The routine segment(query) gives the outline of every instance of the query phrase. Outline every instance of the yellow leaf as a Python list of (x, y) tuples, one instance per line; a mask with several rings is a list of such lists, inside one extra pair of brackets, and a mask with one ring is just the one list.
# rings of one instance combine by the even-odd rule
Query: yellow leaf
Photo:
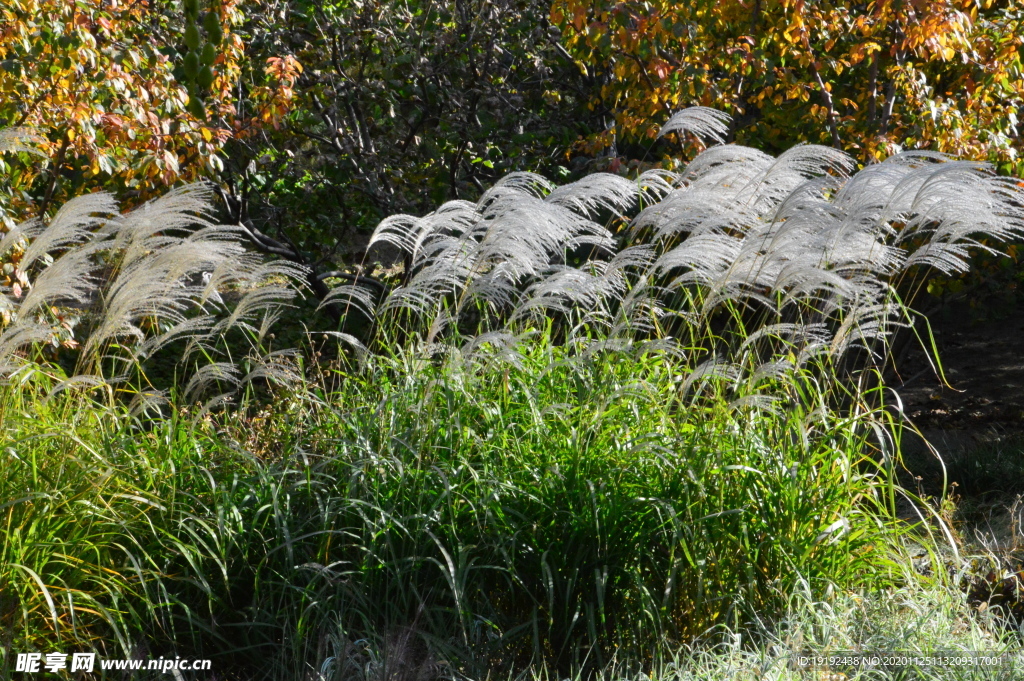
[(212, 133), (209, 128), (203, 127), (201, 130), (201, 134), (205, 141), (210, 142), (213, 137)]

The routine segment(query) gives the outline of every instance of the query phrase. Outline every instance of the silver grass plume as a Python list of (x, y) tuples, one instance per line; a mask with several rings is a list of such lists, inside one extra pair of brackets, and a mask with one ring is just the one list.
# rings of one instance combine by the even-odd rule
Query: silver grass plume
[[(971, 249), (993, 250), (981, 238), (1003, 241), (1024, 234), (1024, 192), (1013, 181), (995, 176), (987, 165), (960, 161), (933, 152), (905, 152), (855, 173), (853, 158), (828, 146), (798, 145), (775, 158), (758, 150), (724, 143), (729, 131), (729, 115), (697, 106), (675, 114), (660, 132), (686, 132), (713, 143), (680, 172), (646, 171), (634, 183), (614, 175), (596, 175), (559, 187), (531, 173), (514, 173), (498, 181), (477, 202), (451, 201), (425, 217), (395, 216), (382, 221), (371, 240), (391, 243), (409, 256), (408, 280), (371, 308), (374, 298), (356, 284), (339, 287), (335, 296), (366, 308), (375, 317), (399, 313), (435, 346), (455, 327), (466, 354), (504, 346), (551, 315), (567, 319), (566, 343), (593, 344), (588, 335), (595, 326), (606, 336), (596, 347), (627, 347), (637, 335), (647, 343), (676, 342), (660, 336), (676, 324), (688, 357), (716, 356), (688, 374), (685, 389), (714, 376), (737, 386), (736, 408), (774, 403), (756, 390), (821, 361), (838, 366), (852, 351), (880, 362), (894, 330), (902, 324), (895, 288), (908, 269), (919, 266), (950, 274), (966, 270)], [(607, 215), (632, 217), (624, 234), (614, 235), (595, 220)]]
[(241, 384), (245, 385), (257, 380), (264, 380), (281, 386), (290, 387), (296, 386), (302, 382), (302, 375), (299, 369), (297, 349), (285, 349), (268, 353), (262, 356), (252, 358), (254, 366), (251, 371), (241, 379)]
[[(545, 278), (568, 251), (588, 246), (610, 252), (614, 246), (609, 232), (588, 217), (602, 209), (619, 213), (630, 208), (638, 196), (636, 185), (612, 175), (597, 176), (556, 189), (541, 177), (525, 173), (515, 173), (502, 179), (475, 203), (451, 202), (425, 218), (416, 219), (403, 216), (381, 222), (370, 242), (381, 240), (398, 246), (411, 256), (412, 273), (407, 284), (390, 293), (376, 312), (407, 310), (429, 320), (440, 311), (439, 304), (451, 307), (457, 313), (482, 306), (491, 314), (507, 314), (518, 301), (524, 288)], [(346, 289), (338, 293), (361, 303), (367, 299)]]
[(477, 335), (464, 344), (461, 349), (461, 353), (467, 362), (477, 367), (485, 367), (505, 363), (518, 368), (523, 366), (521, 349), (525, 338), (521, 336), (516, 336), (506, 331), (495, 331)]
[(97, 249), (91, 243), (82, 247), (71, 250), (58, 258), (35, 278), (17, 310), (17, 317), (24, 320), (45, 306), (57, 305), (64, 306), (72, 304), (78, 307), (86, 307), (90, 302), (98, 282), (94, 274), (95, 266), (93, 258)]
[(666, 124), (662, 126), (658, 134), (659, 138), (671, 132), (687, 132), (702, 138), (713, 140), (723, 144), (727, 136), (732, 119), (728, 114), (709, 107), (695, 106), (680, 111), (673, 115)]
[(61, 392), (78, 388), (83, 388), (87, 390), (107, 387), (107, 383), (102, 377), (87, 375), (79, 375), (60, 381), (54, 386), (45, 399), (48, 400)]
[(694, 367), (684, 380), (680, 388), (680, 393), (685, 396), (695, 384), (699, 389), (708, 382), (717, 379), (725, 381), (726, 385), (734, 384), (741, 374), (739, 367), (720, 357), (712, 357)]
[[(73, 377), (68, 385), (91, 385), (100, 379), (105, 359), (114, 359), (130, 365), (178, 339), (186, 339), (194, 346), (212, 350), (219, 336), (237, 326), (266, 335), (266, 320), (295, 294), (294, 283), (305, 275), (302, 269), (289, 263), (265, 263), (259, 256), (246, 250), (238, 228), (214, 224), (211, 218), (211, 188), (201, 183), (178, 188), (123, 215), (111, 195), (99, 192), (69, 200), (49, 221), (34, 219), (16, 226), (0, 240), (0, 256), (17, 246), (24, 249), (15, 275), (25, 283), (21, 291), (6, 291), (0, 298), (0, 307), (9, 323), (0, 333), (0, 362), (6, 374), (17, 368), (29, 347), (55, 341), (51, 310), (63, 310), (86, 316), (92, 321), (91, 333), (85, 340), (78, 369), (88, 375)], [(214, 375), (227, 381), (229, 374), (215, 362), (214, 368), (198, 374), (200, 381)], [(237, 304), (228, 304), (223, 294), (236, 291)], [(186, 394), (198, 394), (200, 384), (191, 384)], [(262, 315), (264, 323), (256, 328), (256, 319)]]
[(0, 239), (0, 257), (4, 256), (12, 249), (16, 246), (27, 246), (29, 240), (35, 237), (44, 227), (43, 223), (38, 219), (34, 219), (14, 226)]
[(48, 325), (35, 322), (23, 322), (19, 321), (0, 334), (0, 374), (7, 376), (15, 372), (24, 365), (24, 359), (21, 355), (25, 348), (47, 342), (51, 337), (52, 332)]
[(162, 415), (164, 407), (170, 404), (168, 393), (164, 390), (155, 390), (147, 389), (136, 392), (129, 403), (128, 408), (129, 415), (134, 418), (138, 418), (153, 413), (158, 415)]
[[(617, 175), (608, 173), (598, 173), (586, 177), (567, 185), (552, 189), (544, 199), (548, 202), (567, 207), (582, 215), (594, 216), (602, 209), (618, 214), (627, 211), (635, 204), (638, 194), (638, 184)], [(650, 186), (653, 179), (647, 178), (646, 185)]]
[(39, 231), (23, 254), (19, 267), (23, 271), (28, 270), (39, 258), (65, 248), (70, 248), (82, 243), (91, 237), (94, 231), (102, 227), (119, 212), (119, 207), (111, 195), (100, 192), (74, 198), (63, 205), (45, 227)]

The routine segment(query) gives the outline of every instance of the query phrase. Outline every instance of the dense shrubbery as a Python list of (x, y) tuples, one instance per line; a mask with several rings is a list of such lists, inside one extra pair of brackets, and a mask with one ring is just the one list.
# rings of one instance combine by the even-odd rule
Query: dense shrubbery
[(651, 148), (660, 116), (691, 103), (727, 110), (737, 118), (731, 130), (737, 141), (767, 151), (780, 152), (799, 142), (817, 142), (850, 152), (861, 164), (881, 160), (901, 149), (923, 149), (996, 164), (1004, 174), (1023, 174), (1021, 113), (1024, 97), (1024, 43), (1021, 39), (1024, 13), (1019, 3), (1007, 0), (933, 0), (929, 2), (828, 0), (820, 2), (797, 0), (696, 0), (684, 3), (667, 0), (613, 2), (609, 0), (552, 0), (551, 20), (560, 28), (566, 48), (593, 77), (593, 104), (614, 116), (615, 126), (593, 131), (587, 145), (614, 155), (650, 149), (655, 157), (672, 154), (668, 147)]

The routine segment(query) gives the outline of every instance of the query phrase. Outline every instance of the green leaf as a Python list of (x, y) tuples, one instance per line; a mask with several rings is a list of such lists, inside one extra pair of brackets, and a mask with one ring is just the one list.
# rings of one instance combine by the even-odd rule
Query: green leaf
[(197, 25), (190, 21), (186, 26), (184, 36), (184, 42), (189, 49), (193, 51), (198, 50), (200, 45), (200, 36)]

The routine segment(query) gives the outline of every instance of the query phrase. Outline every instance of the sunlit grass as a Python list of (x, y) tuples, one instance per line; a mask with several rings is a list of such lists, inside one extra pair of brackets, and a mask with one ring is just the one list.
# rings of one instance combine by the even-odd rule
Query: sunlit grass
[[(471, 675), (509, 673), (537, 664), (567, 674), (625, 659), (651, 665), (658, 646), (695, 640), (725, 624), (736, 627), (781, 616), (795, 588), (817, 597), (839, 590), (895, 583), (888, 549), (896, 531), (888, 516), (888, 459), (871, 444), (870, 413), (840, 417), (795, 402), (777, 413), (731, 408), (713, 396), (696, 404), (682, 393), (679, 362), (672, 354), (641, 351), (578, 353), (539, 337), (511, 363), (481, 355), (430, 362), (413, 353), (338, 371), (335, 391), (281, 394), (274, 413), (249, 419), (244, 408), (214, 420), (180, 416), (145, 423), (70, 391), (42, 400), (48, 382), (41, 373), (4, 388), (5, 462), (0, 478), (6, 538), (3, 551), (4, 617), (19, 650), (60, 643), (116, 656), (146, 649), (219, 658), (222, 664), (245, 666), (257, 650), (273, 676), (299, 674), (313, 664), (324, 629), (341, 627), (351, 639), (387, 641), (390, 632), (410, 627), (453, 667)], [(261, 443), (259, 457), (240, 443)]]

